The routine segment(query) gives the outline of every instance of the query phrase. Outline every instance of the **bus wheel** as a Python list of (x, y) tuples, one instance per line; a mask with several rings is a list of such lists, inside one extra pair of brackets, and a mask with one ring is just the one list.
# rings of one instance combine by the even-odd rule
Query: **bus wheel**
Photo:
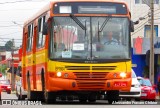
[(90, 102), (96, 102), (96, 96), (92, 94), (93, 95), (89, 95), (88, 100)]
[(22, 94), (22, 91), (20, 87), (20, 99), (22, 100), (26, 100), (24, 99), (28, 96)]
[(51, 104), (56, 102), (56, 98), (55, 93), (51, 92), (45, 92), (45, 96), (43, 97), (45, 97), (45, 101), (47, 104)]
[(28, 100), (36, 100), (36, 98), (33, 91), (31, 91), (31, 88), (29, 75), (28, 74), (27, 81), (28, 85), (28, 89), (27, 96)]
[(42, 88), (42, 91), (39, 92), (38, 95), (39, 100), (43, 102), (45, 101), (44, 97), (45, 89), (45, 82), (44, 75), (44, 71), (42, 69), (41, 78), (41, 82), (42, 86), (41, 84)]
[(78, 98), (79, 98), (79, 102), (82, 103), (86, 103), (87, 101), (87, 96), (85, 95), (79, 95)]
[(111, 104), (114, 102), (118, 101), (119, 97), (119, 91), (115, 91), (117, 90), (113, 91), (107, 91), (107, 95), (108, 103)]

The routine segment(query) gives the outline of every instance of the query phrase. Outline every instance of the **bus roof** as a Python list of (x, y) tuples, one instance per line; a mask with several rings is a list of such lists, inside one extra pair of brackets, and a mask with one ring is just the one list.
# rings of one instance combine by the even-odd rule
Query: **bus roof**
[(57, 2), (84, 2), (82, 1), (89, 2), (113, 2), (120, 3), (124, 3), (126, 2), (122, 2), (117, 0), (50, 0), (48, 4), (45, 6), (39, 11), (34, 15), (26, 21), (25, 20), (24, 27), (25, 25), (30, 23), (38, 17), (40, 16), (51, 9), (52, 5), (53, 4)]

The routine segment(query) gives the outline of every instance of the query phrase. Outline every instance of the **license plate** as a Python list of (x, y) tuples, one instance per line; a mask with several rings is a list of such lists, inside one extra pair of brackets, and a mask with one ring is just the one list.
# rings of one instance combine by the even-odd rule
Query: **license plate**
[(117, 87), (127, 87), (127, 82), (114, 82), (114, 86)]
[(141, 96), (147, 96), (147, 94), (146, 93), (142, 93)]

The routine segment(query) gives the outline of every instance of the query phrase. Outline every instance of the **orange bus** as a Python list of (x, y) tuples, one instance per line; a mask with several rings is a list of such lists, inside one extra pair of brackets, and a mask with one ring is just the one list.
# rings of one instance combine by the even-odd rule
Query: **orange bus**
[[(22, 62), (22, 71), (23, 87), (28, 93), (27, 95), (28, 99), (34, 100), (39, 99), (44, 100), (48, 103), (55, 102), (57, 97), (60, 99), (64, 99), (64, 97), (68, 99), (72, 96), (77, 96), (80, 102), (95, 102), (98, 96), (105, 93), (109, 102), (116, 101), (119, 97), (119, 90), (129, 91), (131, 86), (131, 55), (130, 51), (131, 45), (131, 33), (134, 29), (129, 10), (126, 4), (122, 2), (118, 2), (111, 0), (52, 0), (49, 4), (28, 20), (24, 23), (23, 32), (23, 42), (22, 49), (23, 47)], [(104, 42), (105, 33), (109, 33), (107, 32), (112, 32), (112, 38), (114, 38), (113, 42)]]

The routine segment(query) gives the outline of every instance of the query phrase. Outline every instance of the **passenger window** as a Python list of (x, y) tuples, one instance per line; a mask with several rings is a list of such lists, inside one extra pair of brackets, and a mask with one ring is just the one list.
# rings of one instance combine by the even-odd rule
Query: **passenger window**
[(33, 42), (33, 24), (32, 24), (28, 26), (28, 30), (27, 43), (27, 52), (31, 51), (32, 50)]
[(45, 37), (42, 33), (43, 27), (43, 25), (45, 21), (45, 16), (41, 17), (38, 21), (38, 35), (37, 44), (37, 48), (40, 48), (44, 46), (45, 42)]

